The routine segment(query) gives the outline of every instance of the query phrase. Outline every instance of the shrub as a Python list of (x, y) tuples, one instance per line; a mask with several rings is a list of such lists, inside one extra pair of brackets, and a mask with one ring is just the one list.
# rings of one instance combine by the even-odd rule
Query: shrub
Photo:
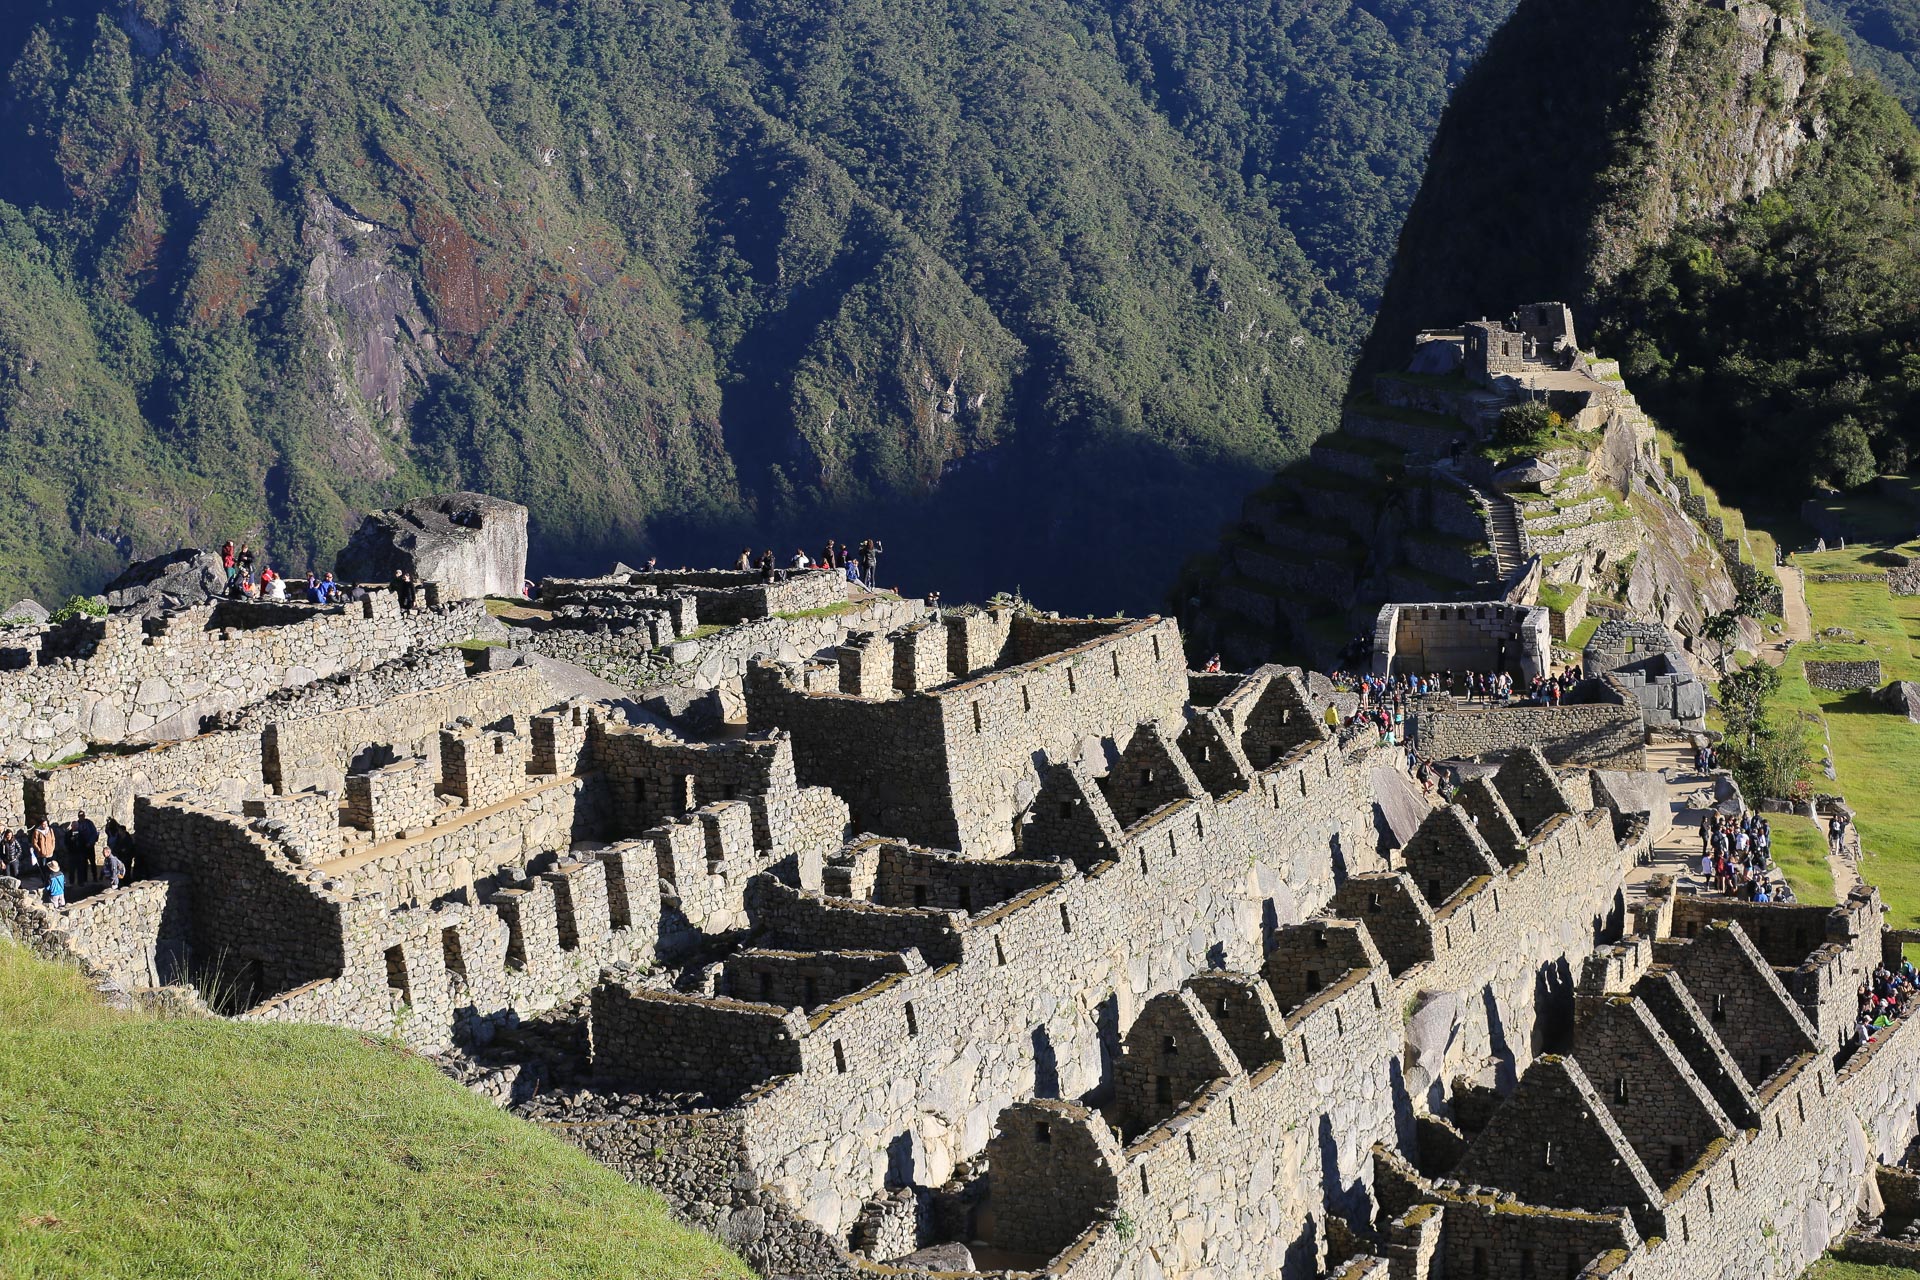
[(107, 616), (108, 609), (105, 603), (97, 598), (72, 594), (61, 607), (50, 615), (50, 622), (62, 623), (81, 617), (101, 618)]

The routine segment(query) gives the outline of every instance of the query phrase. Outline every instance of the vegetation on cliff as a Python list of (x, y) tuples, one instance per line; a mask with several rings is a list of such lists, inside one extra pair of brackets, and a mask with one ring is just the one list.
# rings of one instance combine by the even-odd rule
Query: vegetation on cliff
[(1333, 420), (1337, 388), (1445, 92), (1504, 10), (1504, 0), (1363, 8), (1239, 3), (1198, 29), (1173, 5), (1061, 0), (899, 6), (768, 0), (742, 5), (315, 0), (238, 8), (194, 0), (34, 3), (0, 37), (8, 166), (0, 175), (0, 401), (10, 451), (0, 505), (0, 593), (91, 587), (115, 561), (185, 541), (251, 537), (299, 568), (337, 549), (352, 511), (438, 487), (479, 487), (531, 505), (536, 554), (593, 564), (616, 552), (715, 557), (719, 541), (890, 535), (895, 559), (957, 595), (1018, 582), (1091, 604), (1150, 603), (1196, 531), (1209, 531), (1246, 481), (1295, 454)]
[[(1716, 480), (1798, 496), (1815, 480), (1850, 485), (1908, 464), (1920, 437), (1920, 140), (1909, 117), (1877, 82), (1852, 74), (1839, 37), (1805, 25), (1796, 6), (1727, 10), (1673, 0), (1634, 0), (1625, 16), (1615, 6), (1526, 0), (1459, 89), (1438, 132), (1427, 177), (1410, 213), (1360, 375), (1399, 358), (1415, 330), (1545, 297), (1572, 300), (1599, 348), (1621, 354), (1625, 374), (1654, 416), (1711, 461)], [(1564, 76), (1543, 79), (1536, 70), (1557, 51), (1579, 47)]]
[(634, 1187), (589, 1157), (477, 1098), (404, 1050), (330, 1027), (251, 1025), (204, 1018), (158, 1018), (108, 1010), (72, 968), (35, 959), (13, 943), (0, 941), (0, 1025), (7, 1027), (7, 1052), (0, 1055), (0, 1253), (9, 1275), (55, 1278), (334, 1276), (339, 1277), (745, 1277), (749, 1270), (716, 1242), (675, 1222), (656, 1194)]

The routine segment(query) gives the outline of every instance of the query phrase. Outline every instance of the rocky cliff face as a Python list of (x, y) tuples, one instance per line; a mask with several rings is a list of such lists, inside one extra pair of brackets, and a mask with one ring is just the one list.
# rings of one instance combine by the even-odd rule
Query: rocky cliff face
[(1525, 0), (1449, 103), (1433, 145), (1426, 177), (1412, 207), (1356, 382), (1393, 365), (1418, 329), (1456, 323), (1462, 316), (1499, 315), (1517, 298), (1564, 297), (1590, 317), (1603, 308), (1605, 286), (1647, 246), (1664, 240), (1680, 223), (1711, 215), (1784, 181), (1807, 140), (1823, 130), (1817, 92), (1823, 82), (1803, 18), (1762, 4), (1733, 1), (1720, 8), (1687, 0)]

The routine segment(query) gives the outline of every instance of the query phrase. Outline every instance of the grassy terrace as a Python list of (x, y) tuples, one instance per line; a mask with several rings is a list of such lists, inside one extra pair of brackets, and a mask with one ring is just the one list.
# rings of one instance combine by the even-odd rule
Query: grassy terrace
[[(1880, 888), (1890, 908), (1889, 923), (1899, 928), (1920, 925), (1920, 788), (1914, 762), (1920, 753), (1920, 727), (1875, 701), (1865, 692), (1842, 694), (1812, 689), (1805, 680), (1805, 661), (1880, 659), (1884, 680), (1920, 679), (1920, 598), (1890, 596), (1883, 582), (1824, 583), (1813, 580), (1818, 573), (1884, 572), (1884, 553), (1870, 546), (1851, 545), (1848, 550), (1798, 556), (1795, 560), (1807, 574), (1806, 592), (1815, 632), (1832, 627), (1845, 628), (1864, 643), (1818, 639), (1812, 644), (1795, 645), (1782, 667), (1781, 706), (1823, 719), (1831, 739), (1837, 779), (1829, 783), (1815, 768), (1810, 778), (1816, 790), (1840, 790), (1856, 810), (1866, 858), (1862, 873)], [(1814, 738), (1816, 762), (1822, 743)]]
[(190, 1277), (194, 1280), (268, 1280), (294, 1276), (407, 1280), (446, 1277), (746, 1277), (749, 1270), (716, 1242), (674, 1223), (660, 1200), (542, 1131), (495, 1109), (401, 1048), (338, 1029), (124, 1015), (99, 1005), (75, 970), (37, 960), (12, 944), (0, 943), (0, 1024), (8, 1029), (0, 1063), (0, 1275), (25, 1280)]
[(1803, 1274), (1802, 1280), (1920, 1280), (1920, 1272), (1901, 1268), (1845, 1262), (1828, 1256), (1817, 1262)]
[(1769, 572), (1776, 561), (1776, 543), (1772, 535), (1763, 530), (1749, 528), (1741, 511), (1724, 504), (1717, 493), (1690, 464), (1672, 436), (1663, 429), (1656, 429), (1656, 448), (1661, 459), (1672, 459), (1674, 477), (1688, 479), (1694, 492), (1704, 498), (1709, 515), (1721, 518), (1727, 536), (1741, 543), (1741, 560), (1761, 567)]

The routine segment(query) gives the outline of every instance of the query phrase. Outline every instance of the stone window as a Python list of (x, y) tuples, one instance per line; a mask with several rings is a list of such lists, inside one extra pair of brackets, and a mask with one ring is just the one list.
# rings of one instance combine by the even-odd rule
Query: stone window
[(1051, 1145), (1051, 1134), (1049, 1122), (1041, 1121), (1036, 1123), (1035, 1132), (1035, 1140), (1037, 1144), (1046, 1145)]
[(1554, 1166), (1554, 1157), (1555, 1155), (1552, 1140), (1547, 1140), (1544, 1145), (1543, 1156), (1543, 1168), (1551, 1170)]
[(904, 1007), (904, 1013), (909, 1037), (918, 1037), (919, 1031), (916, 1012), (911, 1002), (905, 1002)]
[(1197, 1162), (1197, 1153), (1192, 1134), (1189, 1132), (1185, 1137), (1185, 1144), (1190, 1163)]
[(997, 965), (1002, 966), (1006, 965), (1006, 960), (1001, 939), (997, 934), (994, 939), (994, 949)]
[(1535, 1250), (1531, 1248), (1521, 1248), (1520, 1253), (1520, 1275), (1523, 1280), (1532, 1280), (1536, 1275)]
[(1473, 1276), (1482, 1280), (1490, 1274), (1489, 1269), (1488, 1250), (1483, 1246), (1474, 1246), (1473, 1250), (1472, 1271)]
[(1112, 671), (1113, 676), (1116, 680), (1121, 678), (1121, 672), (1119, 656), (1119, 651), (1116, 649), (1110, 652)]
[(1067, 669), (1067, 691), (1070, 696), (1077, 692), (1077, 684), (1075, 674), (1073, 669), (1070, 665)]
[(840, 1040), (836, 1040), (831, 1043), (837, 1073), (844, 1074), (848, 1071), (843, 1045)]
[(1681, 1144), (1670, 1144), (1668, 1156), (1668, 1166), (1670, 1170), (1677, 1171), (1683, 1170), (1686, 1166), (1685, 1149)]
[(1028, 687), (1023, 685), (1021, 691), (1024, 712), (1031, 713), (1032, 709), (1030, 691)]
[(1176, 1037), (1169, 1035), (1164, 1037), (1163, 1046), (1163, 1053), (1167, 1056), (1177, 1056), (1178, 1050)]
[(1153, 785), (1154, 779), (1154, 769), (1150, 766), (1146, 766), (1141, 769), (1140, 778), (1140, 785), (1145, 786)]
[(403, 950), (399, 945), (386, 949), (384, 954), (387, 982), (390, 992), (403, 1004), (411, 1004), (410, 990)]
[(1627, 1079), (1624, 1075), (1616, 1078), (1615, 1093), (1615, 1100), (1617, 1104), (1626, 1105), (1629, 1100), (1629, 1088)]
[(762, 1002), (771, 1002), (772, 996), (773, 976), (771, 972), (763, 970), (759, 974), (759, 995)]
[(972, 891), (970, 886), (963, 885), (958, 888), (959, 900), (962, 910), (970, 914), (973, 908), (972, 899)]
[(1156, 1102), (1169, 1105), (1172, 1101), (1172, 1089), (1171, 1078), (1165, 1075), (1158, 1075), (1154, 1076)]
[(1716, 994), (1713, 998), (1713, 1004), (1711, 1014), (1711, 1021), (1716, 1024), (1724, 1023), (1726, 1019), (1725, 998), (1724, 994)]
[(1142, 1195), (1150, 1194), (1147, 1168), (1143, 1163), (1139, 1170)]
[(1308, 993), (1316, 992), (1321, 988), (1320, 970), (1310, 969), (1305, 972), (1305, 988)]
[(444, 963), (450, 976), (465, 980), (466, 974), (462, 947), (457, 927), (449, 927), (442, 930), (442, 940)]
[(1152, 636), (1152, 646), (1155, 663), (1161, 662), (1161, 647), (1158, 635)]
[(1064, 903), (1058, 905), (1063, 934), (1071, 934), (1073, 930), (1068, 906)]
[(980, 702), (976, 700), (971, 705), (974, 733), (979, 734), (983, 732), (983, 722)]
[(803, 979), (803, 1006), (810, 1010), (817, 1004), (817, 978), (812, 975), (805, 975)]

